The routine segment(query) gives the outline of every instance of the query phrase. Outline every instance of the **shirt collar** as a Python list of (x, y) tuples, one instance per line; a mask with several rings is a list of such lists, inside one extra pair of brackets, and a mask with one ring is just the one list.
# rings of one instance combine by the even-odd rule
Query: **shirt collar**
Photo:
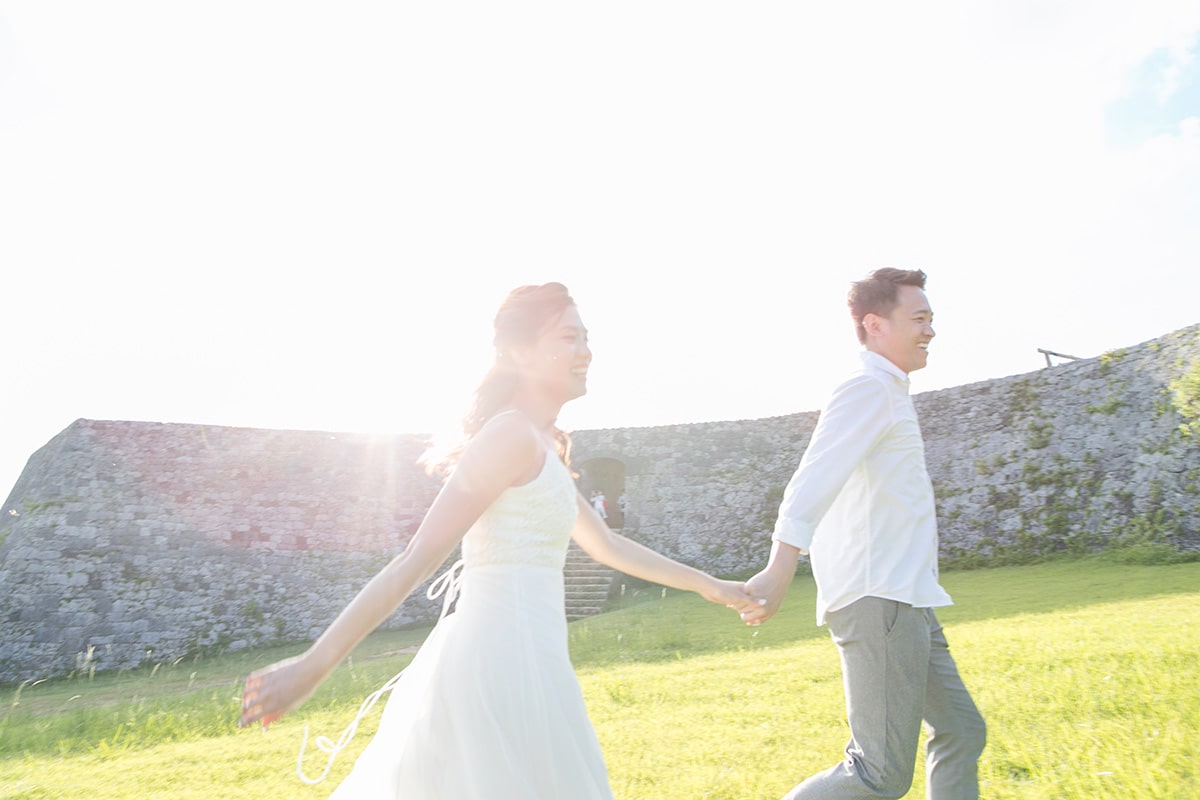
[(860, 356), (865, 367), (884, 371), (897, 379), (907, 388), (910, 382), (908, 375), (896, 365), (886, 358), (870, 350), (861, 350)]

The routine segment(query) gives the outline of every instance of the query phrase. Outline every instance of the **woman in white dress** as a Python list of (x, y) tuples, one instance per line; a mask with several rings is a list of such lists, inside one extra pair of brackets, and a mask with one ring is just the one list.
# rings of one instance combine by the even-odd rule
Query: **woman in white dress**
[(333, 797), (338, 800), (413, 799), (605, 800), (612, 797), (604, 762), (568, 655), (562, 569), (570, 537), (595, 560), (644, 579), (693, 592), (741, 612), (756, 605), (741, 583), (722, 581), (656, 553), (610, 530), (575, 486), (566, 462), (570, 441), (554, 424), (562, 404), (584, 394), (591, 356), (586, 331), (572, 298), (560, 283), (521, 287), (510, 294), (495, 318), (495, 363), (476, 393), (475, 404), (464, 420), (465, 443), (449, 458), (450, 475), (406, 549), (372, 579), (305, 653), (253, 673), (246, 681), (241, 724), (270, 723), (302, 703), (366, 635), (374, 629), (462, 543), (463, 559), (439, 581), (452, 597), (462, 584), (455, 611), (439, 621), (410, 665), (390, 683), (391, 693), (377, 732)]

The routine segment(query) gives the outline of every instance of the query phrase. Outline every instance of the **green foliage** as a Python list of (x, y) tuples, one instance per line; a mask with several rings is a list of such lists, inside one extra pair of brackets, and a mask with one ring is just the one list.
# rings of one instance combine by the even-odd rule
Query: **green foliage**
[(773, 530), (777, 520), (779, 508), (783, 498), (786, 487), (782, 485), (769, 487), (764, 500), (764, 510), (759, 519), (763, 529)]
[(1021, 479), (1029, 487), (1033, 489), (1056, 484), (1056, 474), (1044, 471), (1039, 463), (1031, 461), (1027, 461), (1022, 467)]
[(1155, 418), (1160, 417), (1175, 410), (1172, 391), (1168, 388), (1160, 389), (1154, 405)]
[(1016, 488), (1000, 489), (993, 485), (987, 485), (988, 503), (992, 510), (1000, 512), (1013, 510), (1019, 507), (1020, 499), (1020, 493)]
[(1127, 356), (1127, 349), (1116, 349), (1105, 353), (1101, 355), (1099, 360), (1100, 368), (1099, 372), (1102, 376), (1108, 374), (1113, 365), (1117, 364)]
[(1037, 390), (1033, 384), (1034, 378), (1028, 375), (1014, 379), (1007, 400), (1007, 408), (1003, 423), (1007, 427), (1017, 418), (1036, 412), (1039, 398)]
[(258, 623), (264, 621), (264, 613), (256, 598), (251, 598), (243, 604), (241, 611), (242, 615), (249, 621)]
[(1090, 414), (1115, 415), (1120, 409), (1129, 405), (1124, 401), (1117, 397), (1112, 397), (1102, 403), (1096, 404), (1090, 404), (1085, 407), (1085, 411)]
[[(1030, 459), (1021, 464), (1020, 484), (997, 484), (988, 486), (991, 515), (970, 519), (966, 526), (979, 533), (971, 547), (948, 545), (942, 551), (942, 564), (945, 569), (970, 569), (1033, 564), (1114, 550), (1111, 558), (1132, 563), (1171, 563), (1190, 560), (1192, 556), (1179, 552), (1178, 543), (1186, 513), (1179, 506), (1167, 503), (1167, 489), (1161, 481), (1152, 481), (1143, 504), (1139, 507), (1132, 490), (1114, 489), (1103, 517), (1116, 516), (1124, 518), (1122, 532), (1115, 536), (1096, 515), (1095, 501), (1108, 476), (1099, 458), (1088, 452), (1073, 462), (1060, 454), (1041, 460)], [(1183, 494), (1200, 494), (1200, 468), (1184, 475)], [(1014, 533), (999, 535), (1000, 521), (1019, 511), (1019, 526)], [(941, 519), (949, 523), (948, 514)]]
[(1179, 432), (1189, 439), (1200, 434), (1200, 360), (1195, 360), (1185, 372), (1172, 381), (1169, 386), (1173, 397), (1175, 410), (1183, 420), (1179, 427)]
[(1053, 429), (1051, 423), (1033, 420), (1028, 425), (1028, 434), (1026, 438), (1026, 442), (1030, 449), (1043, 449), (1051, 444), (1051, 438)]
[(960, 486), (955, 486), (949, 483), (935, 479), (932, 482), (934, 492), (934, 496), (940, 501), (945, 501), (966, 493), (966, 489)]
[(951, 571), (966, 571), (984, 569), (997, 564), (1006, 566), (1010, 565), (997, 554), (994, 540), (989, 537), (984, 537), (988, 543), (984, 545), (981, 538), (979, 549), (973, 550), (957, 547), (948, 547), (943, 550), (940, 561), (942, 571), (947, 573)]
[(34, 514), (41, 511), (63, 507), (66, 501), (61, 498), (53, 498), (42, 500), (35, 500), (31, 498), (24, 498), (22, 505), (22, 515)]
[(1130, 541), (1095, 554), (1095, 558), (1104, 562), (1125, 565), (1154, 566), (1200, 562), (1200, 553), (1181, 551), (1175, 547), (1166, 543), (1151, 541)]
[[(999, 453), (995, 453), (990, 460), (977, 458), (974, 463), (976, 473), (983, 477), (988, 477), (998, 470), (1010, 463), (1010, 459)], [(938, 496), (942, 496), (939, 491)]]

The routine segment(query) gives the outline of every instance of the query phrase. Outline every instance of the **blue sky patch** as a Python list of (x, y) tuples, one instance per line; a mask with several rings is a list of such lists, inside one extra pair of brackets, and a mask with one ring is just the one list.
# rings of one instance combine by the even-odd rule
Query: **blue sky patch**
[(1155, 136), (1177, 132), (1179, 123), (1190, 117), (1200, 117), (1200, 36), (1189, 50), (1192, 57), (1187, 63), (1177, 63), (1165, 49), (1157, 51), (1137, 68), (1128, 93), (1105, 109), (1105, 127), (1110, 140), (1120, 146), (1134, 146)]

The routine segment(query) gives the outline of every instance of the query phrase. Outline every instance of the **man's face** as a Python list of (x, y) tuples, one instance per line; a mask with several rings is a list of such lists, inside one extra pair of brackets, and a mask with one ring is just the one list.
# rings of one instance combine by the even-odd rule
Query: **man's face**
[(923, 290), (915, 286), (901, 285), (898, 289), (898, 304), (886, 317), (870, 314), (863, 321), (868, 334), (867, 349), (882, 355), (906, 373), (925, 367), (928, 359), (927, 346), (936, 334), (932, 327), (933, 311)]

